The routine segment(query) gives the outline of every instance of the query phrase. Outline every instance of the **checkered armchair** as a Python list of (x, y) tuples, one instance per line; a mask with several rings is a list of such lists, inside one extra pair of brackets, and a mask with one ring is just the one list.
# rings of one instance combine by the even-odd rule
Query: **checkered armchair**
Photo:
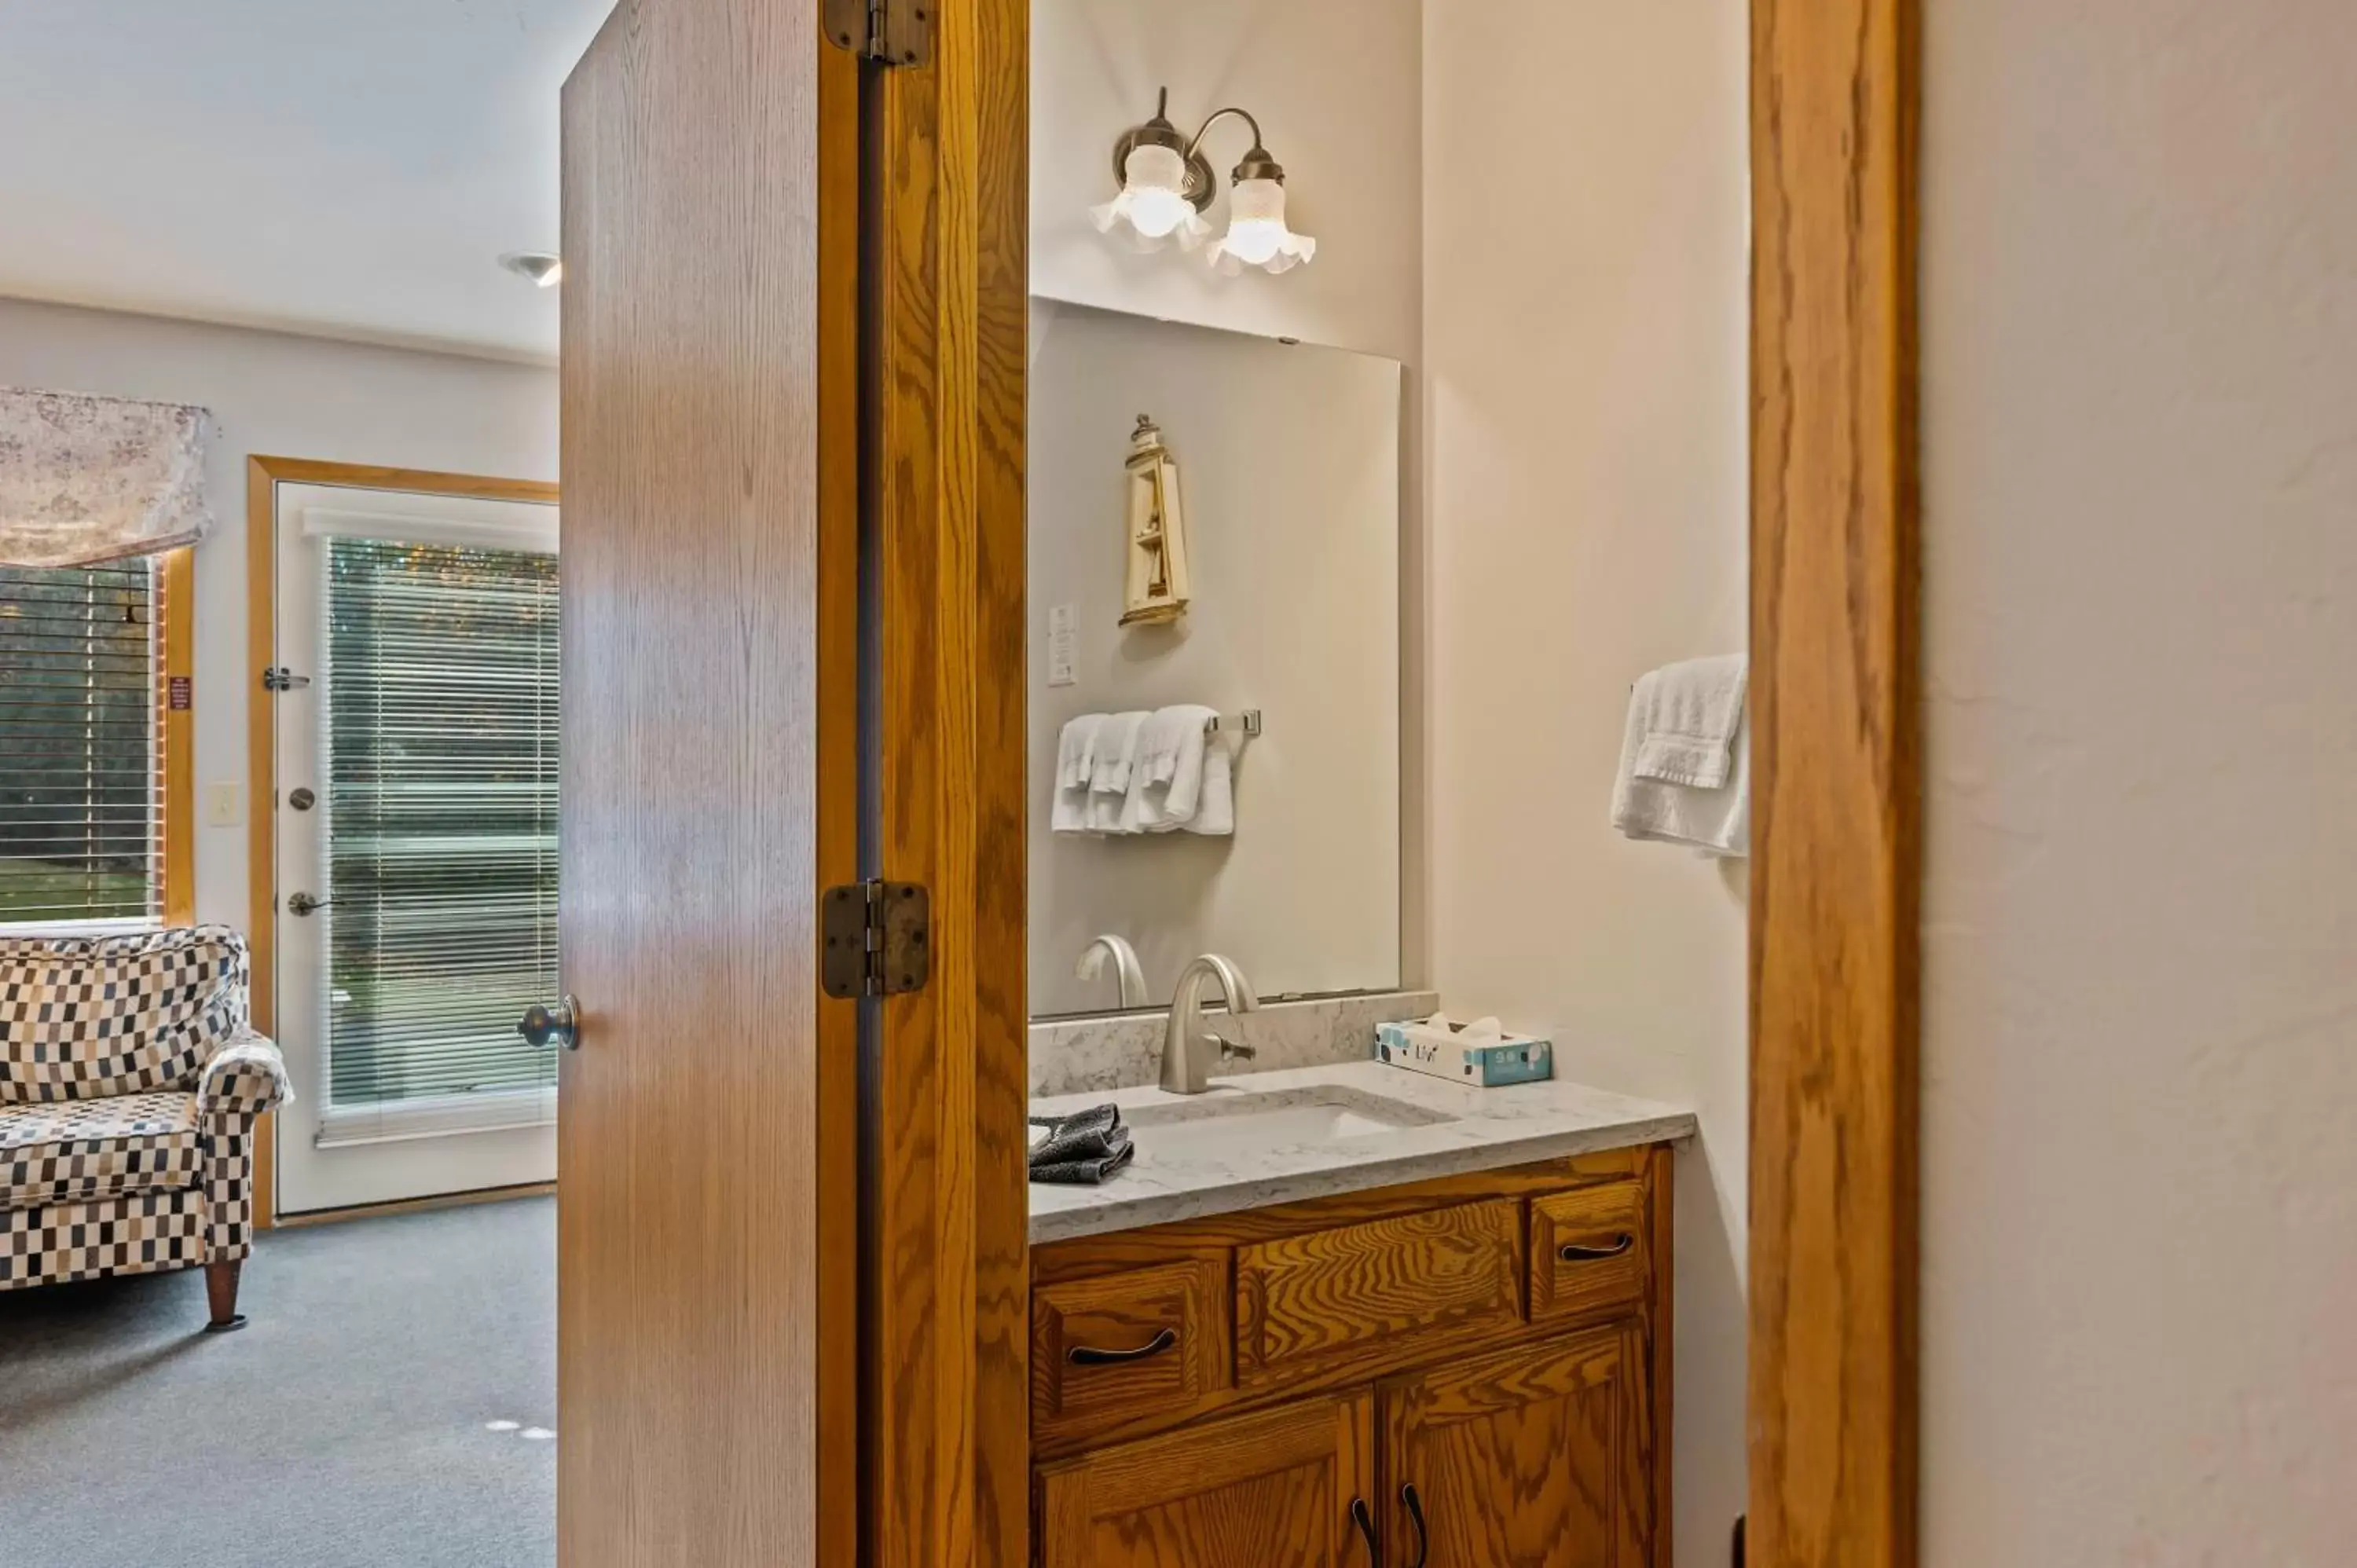
[(252, 1245), (256, 1119), (292, 1095), (279, 1050), (249, 1028), (249, 958), (243, 938), (226, 927), (199, 927), (112, 938), (0, 938), (0, 1290), (113, 1274), (205, 1266), (212, 1328), (235, 1327), (238, 1272)]

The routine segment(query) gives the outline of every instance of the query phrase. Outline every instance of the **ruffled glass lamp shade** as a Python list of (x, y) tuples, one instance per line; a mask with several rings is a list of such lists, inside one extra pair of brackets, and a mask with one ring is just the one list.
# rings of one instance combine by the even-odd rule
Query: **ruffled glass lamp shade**
[(1313, 259), (1317, 242), (1313, 238), (1290, 231), (1286, 220), (1286, 192), (1281, 179), (1267, 177), (1239, 178), (1232, 188), (1229, 227), (1225, 234), (1211, 243), (1208, 260), (1223, 273), (1233, 275), (1248, 265), (1277, 274)]
[(1175, 235), (1184, 249), (1193, 250), (1209, 233), (1211, 229), (1184, 193), (1187, 163), (1178, 149), (1144, 142), (1131, 149), (1124, 164), (1124, 188), (1112, 201), (1092, 209), (1091, 217), (1101, 233), (1123, 229), (1141, 251), (1159, 250)]

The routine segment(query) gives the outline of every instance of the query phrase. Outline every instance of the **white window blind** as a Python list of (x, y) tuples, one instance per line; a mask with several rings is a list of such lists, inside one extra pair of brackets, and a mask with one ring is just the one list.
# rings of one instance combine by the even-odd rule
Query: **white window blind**
[(336, 536), (323, 540), (326, 630), (321, 726), (328, 919), (328, 1096), (321, 1142), (408, 1136), (548, 1119), (554, 1112), (554, 1055), (525, 1045), (514, 1026), (528, 1004), (557, 995), (559, 606), (556, 558), (535, 553)]
[(143, 558), (87, 568), (0, 568), (0, 925), (155, 921), (162, 914), (162, 752), (158, 722), (159, 639), (157, 575), (153, 561)]

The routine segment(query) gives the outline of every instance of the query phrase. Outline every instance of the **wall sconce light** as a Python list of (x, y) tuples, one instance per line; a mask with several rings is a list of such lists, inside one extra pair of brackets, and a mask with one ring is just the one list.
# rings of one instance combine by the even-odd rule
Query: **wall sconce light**
[(1182, 136), (1167, 116), (1167, 87), (1152, 119), (1124, 133), (1114, 145), (1114, 166), (1122, 189), (1112, 201), (1091, 209), (1101, 233), (1124, 228), (1141, 250), (1156, 250), (1175, 236), (1184, 250), (1194, 251), (1212, 231), (1201, 214), (1216, 195), (1215, 177), (1199, 148), (1211, 127), (1229, 115), (1243, 119), (1252, 130), (1253, 145), (1233, 172), (1228, 231), (1210, 242), (1208, 260), (1231, 275), (1250, 265), (1278, 274), (1314, 258), (1316, 240), (1288, 229), (1283, 169), (1265, 148), (1255, 117), (1239, 107), (1224, 107), (1210, 115), (1191, 138)]

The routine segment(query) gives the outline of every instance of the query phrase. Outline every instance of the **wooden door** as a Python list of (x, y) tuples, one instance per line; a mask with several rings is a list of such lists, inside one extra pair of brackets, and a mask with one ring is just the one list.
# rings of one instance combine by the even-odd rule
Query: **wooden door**
[(1360, 1393), (1302, 1402), (1092, 1453), (1041, 1470), (1039, 1482), (1040, 1568), (1376, 1568), (1357, 1515), (1370, 1517), (1373, 1478), (1370, 1396)]
[(1521, 1346), (1387, 1383), (1382, 1391), (1386, 1562), (1441, 1568), (1646, 1568), (1651, 1563), (1651, 1425), (1644, 1386), (1641, 1328), (1634, 1322), (1581, 1333), (1539, 1347)]
[(562, 475), (565, 494), (561, 948), (565, 986), (580, 1002), (579, 1046), (562, 1064), (559, 1149), (559, 1559), (565, 1568), (769, 1568), (856, 1559), (856, 1007), (821, 999), (816, 913), (822, 886), (855, 876), (856, 514), (857, 66), (821, 40), (815, 7), (752, 0), (622, 0), (564, 88)]

